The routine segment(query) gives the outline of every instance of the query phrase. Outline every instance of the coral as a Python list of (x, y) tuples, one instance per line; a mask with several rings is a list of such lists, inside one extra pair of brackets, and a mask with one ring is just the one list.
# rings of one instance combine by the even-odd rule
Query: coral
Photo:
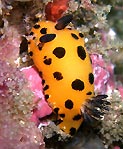
[[(34, 124), (30, 122), (30, 118), (34, 107), (34, 104), (32, 99), (33, 95), (29, 89), (28, 90), (28, 85), (26, 80), (20, 70), (16, 68), (13, 68), (13, 66), (7, 62), (1, 60), (0, 63), (0, 94), (1, 92), (0, 101), (0, 142), (2, 147), (4, 148), (8, 146), (10, 146), (10, 148), (35, 148), (39, 148), (40, 144), (43, 148), (44, 145), (43, 138), (40, 131), (39, 130)], [(32, 130), (34, 131), (29, 131)]]
[[(122, 115), (123, 111), (123, 85), (115, 82), (114, 69), (114, 65), (110, 62), (108, 61), (107, 63), (102, 57), (102, 55), (96, 54), (92, 54), (91, 56), (94, 73), (95, 79), (95, 88), (96, 94), (106, 94), (110, 97), (108, 97), (111, 103), (111, 107), (110, 107), (108, 112), (105, 113), (104, 119), (99, 127), (100, 130), (101, 128), (100, 133), (102, 134), (105, 146), (105, 148), (109, 148), (114, 142), (119, 142), (119, 141), (123, 143), (122, 141), (123, 135), (123, 126), (122, 128), (123, 123), (123, 119)], [(117, 87), (117, 91), (116, 89)]]
[[(6, 118), (9, 118), (5, 121), (4, 121), (3, 125), (0, 129), (0, 143), (1, 149), (18, 149), (29, 149), (33, 148), (35, 149), (39, 149), (40, 146), (43, 149), (45, 145), (43, 141), (43, 138), (40, 131), (39, 130), (33, 123), (20, 121), (20, 123), (16, 122), (12, 119), (8, 117)], [(5, 117), (0, 117), (3, 118)]]
[(101, 129), (100, 131), (102, 135), (107, 148), (113, 144), (113, 142), (119, 142), (123, 143), (123, 126), (122, 128), (123, 124), (123, 100), (121, 100), (121, 97), (118, 91), (116, 90), (114, 90), (109, 98), (110, 98), (111, 102), (111, 106), (109, 112), (107, 112), (105, 116), (103, 121), (102, 122)]
[(15, 65), (15, 61), (18, 57), (19, 53), (19, 49), (20, 39), (21, 39), (19, 34), (15, 27), (8, 27), (6, 26), (5, 28), (4, 35), (3, 39), (0, 40), (0, 46), (1, 44), (0, 49), (0, 54), (1, 60), (5, 60), (13, 65)]
[[(33, 106), (34, 106), (31, 97), (32, 99), (31, 92), (27, 89), (26, 80), (24, 78), (22, 73), (20, 73), (19, 69), (15, 68), (12, 67), (8, 62), (0, 61), (0, 67), (1, 71), (0, 76), (1, 94), (2, 101), (3, 101), (3, 98), (5, 102), (5, 99), (7, 103), (15, 104), (10, 106), (14, 107), (13, 108), (11, 115), (12, 113), (13, 117), (15, 114), (21, 114), (23, 115), (26, 114), (28, 118), (29, 116), (29, 111), (32, 110)], [(3, 102), (1, 103), (4, 104), (4, 102)], [(25, 105), (24, 107), (22, 106)]]
[[(5, 18), (1, 18), (4, 20), (3, 28), (1, 28), (1, 31), (2, 35), (0, 39), (0, 58), (1, 56), (0, 65), (0, 95), (1, 93), (0, 100), (0, 144), (2, 148), (24, 148), (28, 149), (29, 148), (33, 148), (38, 149), (39, 147), (44, 148), (44, 143), (42, 134), (35, 124), (32, 122), (30, 120), (32, 116), (33, 112), (37, 105), (37, 103), (34, 104), (34, 100), (33, 99), (35, 98), (32, 92), (29, 87), (27, 80), (24, 76), (22, 72), (17, 68), (18, 64), (19, 49), (20, 45), (21, 39), (20, 31), (16, 25), (10, 26), (8, 22)], [(47, 104), (43, 102), (42, 103), (38, 102), (38, 108), (44, 107), (45, 104), (47, 108)], [(4, 3), (3, 5), (4, 9), (6, 8)], [(46, 112), (46, 108), (42, 108), (45, 109), (45, 114)], [(5, 10), (3, 10), (3, 13), (5, 13)]]
[(86, 46), (90, 53), (99, 53), (107, 56), (107, 51), (112, 51), (118, 48), (123, 47), (122, 41), (121, 40), (117, 38), (116, 34), (114, 35), (112, 35), (113, 29), (111, 28), (110, 27), (107, 22), (107, 16), (111, 9), (111, 5), (102, 4), (104, 3), (102, 2), (97, 2), (95, 5), (93, 1), (87, 0), (82, 1), (84, 0), (78, 2), (74, 0), (71, 0), (69, 4), (69, 8), (67, 9), (67, 13), (73, 13), (74, 15), (73, 21), (72, 22), (77, 29), (83, 33), (86, 40)]

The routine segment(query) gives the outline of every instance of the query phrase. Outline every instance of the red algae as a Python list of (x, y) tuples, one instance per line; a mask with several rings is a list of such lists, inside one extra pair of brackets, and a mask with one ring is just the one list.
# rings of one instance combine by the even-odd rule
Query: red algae
[(51, 21), (55, 21), (54, 22), (60, 18), (67, 9), (68, 8), (68, 4), (69, 0), (53, 0), (53, 2), (50, 2), (46, 5), (45, 10), (46, 19)]

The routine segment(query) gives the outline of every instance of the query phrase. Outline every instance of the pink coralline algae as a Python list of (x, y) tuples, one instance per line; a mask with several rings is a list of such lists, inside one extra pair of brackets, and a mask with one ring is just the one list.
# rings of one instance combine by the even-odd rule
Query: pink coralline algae
[(5, 32), (3, 39), (0, 39), (0, 59), (3, 60), (4, 60), (14, 65), (15, 65), (15, 60), (17, 59), (19, 52), (19, 47), (20, 41), (21, 39), (19, 34), (16, 28), (14, 27), (8, 27), (6, 31)]
[(87, 8), (85, 9), (90, 10), (94, 7), (90, 0), (82, 0), (81, 3), (82, 7)]
[(15, 148), (22, 149), (31, 149), (29, 148), (39, 149), (39, 145), (40, 147), (41, 145), (42, 149), (44, 148), (44, 143), (43, 138), (41, 133), (34, 123), (30, 121), (30, 117), (32, 113), (31, 111), (32, 111), (34, 107), (33, 100), (33, 95), (29, 89), (28, 88), (28, 84), (26, 80), (21, 72), (18, 68), (13, 68), (13, 66), (7, 62), (5, 61), (0, 60), (0, 111), (0, 144), (2, 149), (17, 149)]
[(37, 69), (33, 66), (31, 67), (26, 67), (21, 70), (25, 75), (30, 84), (29, 86), (34, 94), (35, 95), (34, 100), (35, 103), (37, 103), (37, 105), (35, 109), (34, 108), (33, 113), (31, 117), (31, 120), (37, 124), (38, 125), (40, 123), (39, 118), (42, 118), (46, 116), (47, 115), (51, 114), (52, 110), (48, 105), (48, 104), (45, 100), (43, 92), (42, 81), (42, 80), (38, 73)]
[[(23, 71), (20, 71), (20, 68), (17, 68), (17, 59), (19, 56), (19, 49), (21, 37), (16, 28), (17, 27), (8, 27), (5, 31), (5, 32), (2, 38), (1, 36), (0, 43), (0, 58), (1, 56), (0, 63), (0, 144), (2, 149), (16, 149), (14, 148), (23, 149), (29, 149), (33, 148), (36, 149), (40, 149), (38, 148), (44, 149), (45, 144), (43, 138), (42, 134), (37, 126), (39, 122), (38, 118), (45, 116), (52, 111), (51, 109), (45, 101), (44, 98), (42, 91), (41, 79), (38, 75), (38, 74), (35, 69), (29, 69), (32, 70), (27, 72), (27, 71), (23, 69)], [(35, 75), (35, 79), (32, 77), (31, 79), (31, 74)]]
[(95, 92), (99, 94), (108, 94), (110, 91), (110, 93), (116, 88), (118, 89), (122, 97), (123, 97), (123, 88), (122, 84), (121, 86), (119, 86), (115, 83), (114, 72), (114, 65), (110, 62), (105, 62), (105, 60), (104, 60), (102, 55), (98, 54), (91, 54), (91, 58), (92, 62), (93, 70), (95, 78)]
[(121, 85), (120, 85), (117, 87), (119, 91), (122, 98), (123, 98), (123, 86)]
[(9, 119), (6, 120), (4, 124), (3, 122), (4, 127), (1, 127), (0, 130), (0, 148), (3, 149), (39, 149), (39, 148), (43, 149), (46, 147), (44, 147), (45, 145), (43, 141), (43, 137), (42, 137), (41, 133), (37, 127), (36, 127), (31, 123), (25, 124), (27, 123), (21, 124), (19, 124), (15, 121), (9, 118)]
[(112, 88), (114, 88), (114, 81), (113, 70), (114, 66), (111, 64), (107, 64), (104, 60), (102, 56), (103, 55), (97, 54), (92, 54), (91, 56), (93, 68), (93, 70), (95, 78), (95, 88), (96, 92), (100, 93), (98, 94), (104, 94), (107, 90), (109, 85)]
[(55, 21), (54, 22), (59, 19), (62, 15), (67, 9), (68, 8), (68, 4), (69, 0), (53, 0), (53, 2), (49, 2), (46, 6), (45, 9), (46, 19), (51, 21)]
[(122, 149), (118, 146), (116, 146), (112, 149)]

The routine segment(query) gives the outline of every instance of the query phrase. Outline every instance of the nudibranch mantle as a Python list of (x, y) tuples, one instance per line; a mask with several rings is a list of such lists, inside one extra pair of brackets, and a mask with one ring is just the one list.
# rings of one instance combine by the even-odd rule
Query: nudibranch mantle
[(42, 82), (44, 86), (44, 91), (45, 97), (49, 104), (53, 109), (54, 113), (57, 114), (57, 118), (56, 123), (66, 134), (74, 135), (82, 123), (84, 118), (81, 109), (83, 104), (83, 108), (87, 100), (91, 99), (94, 95), (94, 76), (92, 71), (92, 67), (89, 55), (85, 47), (84, 42), (83, 34), (76, 30), (72, 30), (66, 27), (68, 23), (72, 20), (72, 16), (68, 15), (60, 19), (56, 22), (46, 21), (42, 21), (35, 24), (30, 33), (30, 36), (32, 36), (32, 39), (28, 41), (28, 51), (30, 56), (33, 60), (35, 65), (38, 69), (42, 78)]

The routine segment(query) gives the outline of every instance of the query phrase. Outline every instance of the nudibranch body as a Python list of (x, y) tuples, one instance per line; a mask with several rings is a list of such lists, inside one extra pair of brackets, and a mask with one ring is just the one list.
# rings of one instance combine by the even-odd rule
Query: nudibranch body
[(56, 124), (65, 132), (70, 135), (74, 135), (80, 126), (84, 119), (83, 115), (81, 111), (81, 107), (85, 105), (86, 101), (94, 96), (94, 76), (92, 71), (92, 67), (89, 55), (84, 45), (84, 41), (83, 34), (78, 32), (77, 30), (72, 30), (66, 27), (72, 19), (72, 15), (67, 15), (58, 20), (56, 23), (49, 21), (42, 21), (35, 24), (30, 33), (32, 39), (28, 41), (28, 50), (29, 54), (33, 60), (35, 65), (38, 69), (41, 75), (43, 80), (42, 82), (44, 86), (44, 91), (45, 97), (49, 104), (53, 109), (54, 113), (56, 113), (57, 117)]

